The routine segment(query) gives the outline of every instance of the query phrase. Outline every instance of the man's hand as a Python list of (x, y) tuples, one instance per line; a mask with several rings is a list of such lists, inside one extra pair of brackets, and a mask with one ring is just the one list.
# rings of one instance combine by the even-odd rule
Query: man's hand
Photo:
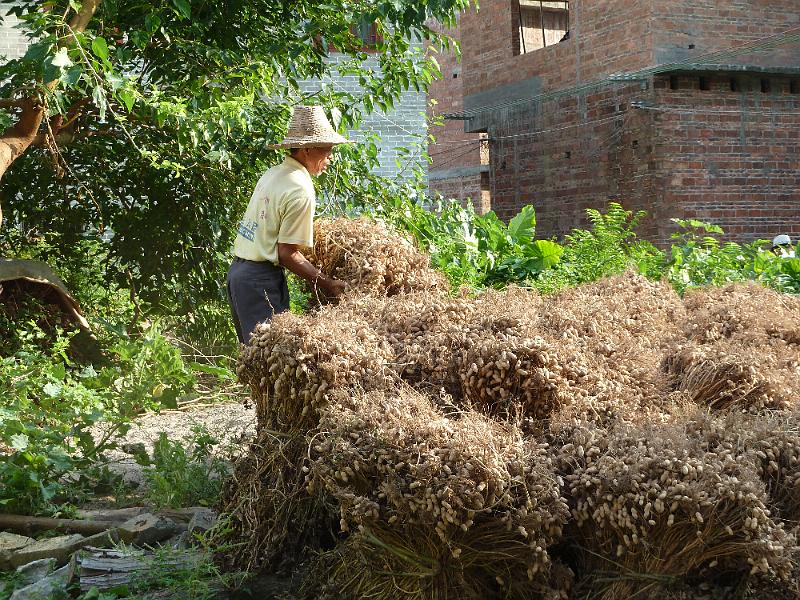
[(324, 282), (320, 281), (318, 285), (324, 292), (327, 296), (334, 297), (338, 297), (347, 290), (347, 283), (338, 279), (326, 278)]
[(337, 297), (345, 291), (347, 286), (346, 282), (332, 278), (326, 276), (322, 273), (304, 257), (299, 250), (297, 245), (278, 243), (278, 252), (280, 264), (290, 271), (323, 291), (327, 297)]

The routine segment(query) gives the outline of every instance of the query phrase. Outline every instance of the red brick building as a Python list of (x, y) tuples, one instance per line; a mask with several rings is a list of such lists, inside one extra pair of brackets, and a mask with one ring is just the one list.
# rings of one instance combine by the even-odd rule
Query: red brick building
[(450, 197), (468, 198), (508, 219), (527, 203), (535, 205), (540, 236), (561, 235), (575, 226), (585, 226), (585, 209), (617, 201), (630, 209), (649, 211), (644, 233), (654, 241), (665, 242), (673, 230), (670, 218), (697, 218), (721, 225), (733, 239), (750, 240), (785, 233), (800, 238), (800, 0), (582, 0), (540, 2), (536, 0), (481, 0), (480, 9), (463, 14), (454, 36), (461, 41), (462, 59), (458, 64), (452, 56), (439, 57), (444, 77), (431, 89), (435, 114), (446, 116), (443, 125), (433, 129), (438, 141), (431, 148), (430, 188)]

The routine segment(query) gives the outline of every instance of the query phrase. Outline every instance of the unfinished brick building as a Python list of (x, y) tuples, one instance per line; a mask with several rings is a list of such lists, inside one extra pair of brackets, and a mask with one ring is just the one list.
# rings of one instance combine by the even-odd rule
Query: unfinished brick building
[(430, 187), (448, 197), (467, 198), (507, 219), (527, 203), (535, 205), (540, 236), (560, 236), (575, 226), (584, 226), (586, 207), (602, 208), (611, 200), (649, 213), (642, 232), (653, 241), (666, 242), (674, 228), (669, 218), (697, 218), (721, 225), (733, 239), (750, 240), (786, 233), (800, 238), (800, 0), (578, 0), (551, 2), (532, 0), (481, 0), (480, 10), (464, 13), (453, 35), (461, 41), (462, 62), (442, 56), (443, 77), (431, 92), (435, 113), (446, 116), (444, 125), (434, 130), (439, 142), (431, 148)]

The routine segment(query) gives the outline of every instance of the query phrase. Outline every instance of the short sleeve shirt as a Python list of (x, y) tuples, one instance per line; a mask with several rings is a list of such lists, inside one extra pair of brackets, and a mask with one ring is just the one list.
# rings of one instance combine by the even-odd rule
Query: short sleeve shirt
[(303, 165), (291, 157), (286, 157), (283, 163), (267, 170), (259, 180), (252, 195), (244, 216), (238, 227), (238, 233), (233, 246), (234, 255), (248, 260), (259, 261), (267, 261), (279, 265), (277, 243), (294, 244), (307, 247), (313, 247), (313, 224), (316, 202), (316, 196), (311, 176)]

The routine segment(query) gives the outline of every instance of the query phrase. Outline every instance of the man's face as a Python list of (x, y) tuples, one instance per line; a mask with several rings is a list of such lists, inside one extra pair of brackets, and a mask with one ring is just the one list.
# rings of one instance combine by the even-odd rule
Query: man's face
[(310, 148), (303, 148), (299, 150), (300, 160), (306, 168), (311, 176), (315, 176), (320, 174), (325, 171), (331, 162), (333, 147), (312, 147)]

